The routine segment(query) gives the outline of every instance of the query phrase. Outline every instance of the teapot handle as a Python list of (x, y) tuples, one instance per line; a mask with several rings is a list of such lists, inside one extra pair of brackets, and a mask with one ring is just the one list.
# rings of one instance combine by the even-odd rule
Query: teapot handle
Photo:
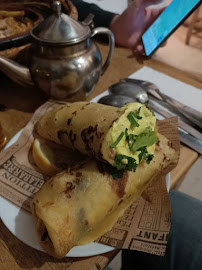
[(91, 37), (95, 36), (97, 34), (106, 34), (108, 36), (109, 42), (109, 50), (107, 58), (103, 66), (102, 65), (101, 74), (102, 76), (108, 67), (109, 65), (110, 64), (114, 49), (115, 45), (115, 40), (114, 35), (111, 30), (109, 30), (108, 28), (100, 27), (99, 27), (97, 28), (92, 29), (92, 33)]

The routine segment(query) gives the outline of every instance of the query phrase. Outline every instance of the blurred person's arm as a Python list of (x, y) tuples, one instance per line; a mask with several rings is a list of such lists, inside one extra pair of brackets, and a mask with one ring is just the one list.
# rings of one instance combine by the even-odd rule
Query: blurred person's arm
[(151, 25), (164, 9), (165, 8), (157, 9), (152, 9), (148, 6), (161, 2), (158, 0), (136, 0), (120, 15), (104, 10), (100, 8), (96, 5), (87, 3), (81, 0), (71, 0), (76, 7), (78, 12), (78, 19), (81, 21), (85, 19), (89, 13), (95, 14), (94, 21), (95, 27), (101, 26), (110, 28), (114, 34), (117, 45), (129, 48), (141, 54), (144, 51), (143, 46), (141, 39), (142, 35), (149, 26)]

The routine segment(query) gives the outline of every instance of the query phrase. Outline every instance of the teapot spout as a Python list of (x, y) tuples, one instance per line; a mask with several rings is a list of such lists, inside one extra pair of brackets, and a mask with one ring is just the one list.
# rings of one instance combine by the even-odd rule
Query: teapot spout
[(12, 60), (0, 55), (0, 71), (1, 71), (7, 75), (10, 79), (23, 86), (29, 87), (34, 86), (29, 69), (23, 66)]

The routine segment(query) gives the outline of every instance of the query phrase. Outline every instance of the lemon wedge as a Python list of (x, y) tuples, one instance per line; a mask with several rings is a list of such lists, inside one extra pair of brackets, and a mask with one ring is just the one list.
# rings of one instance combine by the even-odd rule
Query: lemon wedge
[(33, 143), (32, 153), (33, 159), (35, 163), (42, 173), (52, 176), (60, 172), (61, 171), (60, 168), (57, 167), (54, 162), (54, 154), (51, 148), (47, 145), (45, 141), (38, 138), (35, 138), (34, 142)]

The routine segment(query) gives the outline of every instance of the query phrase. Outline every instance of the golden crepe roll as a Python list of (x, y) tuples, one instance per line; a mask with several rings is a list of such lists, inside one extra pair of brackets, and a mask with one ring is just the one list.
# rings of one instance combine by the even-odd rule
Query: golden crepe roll
[[(115, 107), (94, 103), (80, 102), (76, 102), (65, 106), (62, 105), (44, 114), (38, 123), (37, 129), (40, 136), (44, 138), (77, 150), (86, 155), (97, 158), (102, 161), (106, 161), (114, 166), (115, 164), (115, 158), (119, 155), (124, 155), (133, 158), (138, 162), (138, 156), (140, 152), (136, 146), (133, 152), (129, 145), (129, 140), (126, 134), (134, 137), (134, 142), (137, 136), (144, 137), (144, 133), (150, 129), (150, 135), (156, 133), (156, 119), (152, 111), (149, 110), (145, 105), (138, 103), (132, 103), (126, 105), (120, 109)], [(157, 137), (148, 145), (138, 145), (146, 148), (147, 155), (153, 155), (156, 141), (159, 139)], [(124, 160), (123, 163), (128, 161)]]
[(31, 204), (32, 211), (35, 221), (39, 242), (46, 252), (52, 256), (60, 258), (65, 256), (73, 246), (89, 243), (95, 240), (112, 228), (117, 219), (122, 216), (124, 212), (138, 197), (152, 180), (166, 168), (171, 164), (176, 163), (178, 158), (178, 154), (171, 146), (168, 140), (160, 134), (158, 134), (159, 142), (155, 144), (154, 159), (148, 164), (143, 159), (137, 167), (135, 172), (124, 171), (122, 175), (118, 175), (116, 181), (113, 174), (120, 171), (108, 164), (103, 163), (90, 159), (84, 161), (55, 176), (45, 183), (35, 196)]

